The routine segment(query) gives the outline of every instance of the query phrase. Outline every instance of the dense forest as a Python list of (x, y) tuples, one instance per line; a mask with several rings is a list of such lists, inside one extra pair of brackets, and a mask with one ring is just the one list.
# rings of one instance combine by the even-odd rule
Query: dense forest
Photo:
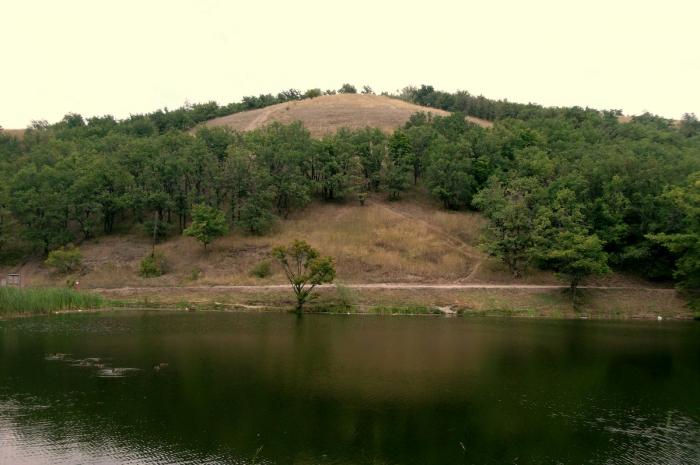
[[(197, 124), (210, 118), (291, 100), (321, 96), (321, 89), (248, 97), (241, 102), (221, 107), (215, 103), (191, 105), (172, 111), (162, 110), (117, 121), (111, 116), (87, 118), (71, 113), (54, 125), (36, 121), (21, 140), (0, 133), (0, 261), (9, 262), (105, 234), (140, 231), (145, 235), (156, 229), (159, 237), (182, 233), (191, 222), (193, 209), (206, 205), (225, 213), (229, 229), (264, 235), (273, 224), (316, 199), (327, 202), (362, 198), (375, 191), (397, 200), (414, 184), (426, 189), (447, 209), (481, 211), (489, 220), (483, 247), (507, 265), (516, 278), (530, 265), (553, 270), (567, 277), (574, 288), (585, 276), (615, 269), (633, 272), (654, 280), (674, 279), (679, 286), (696, 289), (700, 283), (700, 124), (692, 114), (678, 122), (646, 114), (621, 124), (618, 112), (577, 108), (547, 108), (486, 99), (463, 92), (446, 93), (424, 86), (406, 89), (394, 97), (454, 112), (450, 117), (432, 117), (426, 113), (414, 114), (406, 125), (389, 136), (374, 128), (341, 131), (316, 141), (301, 124), (275, 125), (242, 134), (223, 128), (197, 128)], [(483, 129), (465, 121), (464, 114), (495, 120), (493, 129)], [(357, 92), (353, 86), (344, 85), (339, 92)]]

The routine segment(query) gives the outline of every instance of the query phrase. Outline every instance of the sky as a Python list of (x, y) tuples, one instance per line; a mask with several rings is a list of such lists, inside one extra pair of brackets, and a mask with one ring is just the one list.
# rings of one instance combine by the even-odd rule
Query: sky
[(110, 114), (120, 118), (161, 108), (214, 100), (222, 104), (240, 100), (242, 96), (278, 92), (284, 89), (337, 88), (345, 82), (392, 93), (408, 85), (430, 84), (444, 91), (464, 90), (491, 98), (553, 106), (579, 105), (602, 109), (621, 109), (626, 115), (648, 112), (679, 119), (685, 111), (700, 114), (700, 50), (697, 31), (700, 3), (695, 0), (637, 1), (617, 0), (540, 0), (384, 1), (286, 0), (282, 1), (76, 0), (0, 0), (2, 60), (0, 71), (0, 127), (24, 128), (33, 120), (57, 121), (70, 111), (89, 117)]

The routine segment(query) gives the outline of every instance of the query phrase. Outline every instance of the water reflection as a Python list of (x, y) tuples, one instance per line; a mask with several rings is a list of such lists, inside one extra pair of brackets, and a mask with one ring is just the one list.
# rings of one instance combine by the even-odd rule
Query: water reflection
[(78, 315), (0, 322), (0, 463), (242, 463), (310, 464), (547, 463), (700, 463), (700, 402), (696, 399), (700, 381), (700, 327), (693, 324), (621, 323), (307, 316), (234, 314), (122, 314)]

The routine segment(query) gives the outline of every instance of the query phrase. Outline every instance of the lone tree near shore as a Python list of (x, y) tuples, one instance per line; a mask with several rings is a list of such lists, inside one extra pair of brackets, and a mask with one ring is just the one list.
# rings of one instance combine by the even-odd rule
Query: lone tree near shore
[(193, 220), (190, 226), (183, 231), (184, 236), (191, 236), (195, 238), (203, 244), (205, 250), (207, 249), (207, 245), (212, 242), (215, 238), (222, 236), (228, 231), (228, 226), (223, 212), (215, 208), (204, 205), (194, 205), (192, 212), (192, 216)]
[(301, 313), (304, 304), (309, 298), (317, 284), (330, 283), (334, 280), (336, 273), (332, 257), (321, 257), (318, 251), (304, 241), (296, 240), (292, 245), (276, 247), (271, 254), (281, 265), (294, 291), (297, 301), (296, 312)]

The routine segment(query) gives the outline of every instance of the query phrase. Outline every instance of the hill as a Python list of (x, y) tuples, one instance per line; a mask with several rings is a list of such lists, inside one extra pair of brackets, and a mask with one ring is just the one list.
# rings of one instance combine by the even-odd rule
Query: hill
[[(225, 126), (241, 131), (258, 129), (272, 122), (289, 123), (300, 120), (314, 137), (330, 134), (343, 127), (354, 129), (368, 127), (377, 127), (388, 134), (406, 123), (412, 114), (419, 112), (428, 112), (434, 115), (443, 116), (450, 115), (446, 111), (414, 104), (390, 97), (366, 94), (336, 94), (301, 100), (282, 103), (255, 110), (247, 111), (213, 119), (203, 123), (208, 126)], [(492, 122), (468, 116), (468, 120), (483, 127), (491, 127)]]
[(2, 128), (4, 129), (0, 129), (0, 134), (4, 134), (15, 137), (19, 139), (22, 139), (24, 135), (25, 129), (6, 129)]
[[(21, 269), (29, 285), (61, 285), (78, 278), (84, 289), (102, 288), (105, 294), (174, 302), (193, 300), (200, 291), (215, 302), (276, 304), (289, 296), (279, 269), (264, 279), (250, 276), (273, 247), (301, 237), (336, 260), (338, 280), (352, 290), (363, 305), (407, 303), (419, 306), (450, 305), (468, 309), (575, 315), (556, 275), (566, 278), (573, 291), (580, 285), (588, 286), (580, 306), (599, 315), (649, 316), (654, 310), (689, 316), (671, 286), (698, 287), (697, 247), (676, 247), (697, 240), (700, 123), (689, 116), (681, 126), (649, 114), (620, 125), (617, 113), (580, 108), (552, 108), (492, 101), (463, 93), (447, 94), (420, 88), (398, 100), (376, 95), (332, 95), (301, 100), (297, 91), (246, 99), (235, 105), (204, 104), (134, 116), (123, 121), (69, 114), (59, 123), (35, 129), (36, 135), (18, 144), (10, 138), (0, 138), (0, 263), (15, 265), (0, 272)], [(232, 233), (214, 243), (208, 252), (180, 233), (189, 225), (202, 222), (200, 213), (222, 219)], [(84, 262), (76, 275), (55, 276), (41, 264), (50, 252), (72, 243), (81, 246)], [(170, 265), (165, 275), (148, 281), (138, 277), (137, 268), (149, 251), (149, 237), (154, 234), (167, 238), (160, 247)], [(190, 130), (205, 122), (251, 131), (246, 136), (223, 130)], [(405, 130), (391, 132), (418, 110), (444, 117), (414, 120)], [(464, 113), (494, 120), (496, 131), (465, 122)], [(350, 130), (330, 134), (321, 141), (311, 138), (348, 126)], [(499, 261), (485, 256), (483, 249), (497, 256)], [(155, 233), (151, 218), (159, 218)], [(476, 247), (483, 231), (483, 248)]]

